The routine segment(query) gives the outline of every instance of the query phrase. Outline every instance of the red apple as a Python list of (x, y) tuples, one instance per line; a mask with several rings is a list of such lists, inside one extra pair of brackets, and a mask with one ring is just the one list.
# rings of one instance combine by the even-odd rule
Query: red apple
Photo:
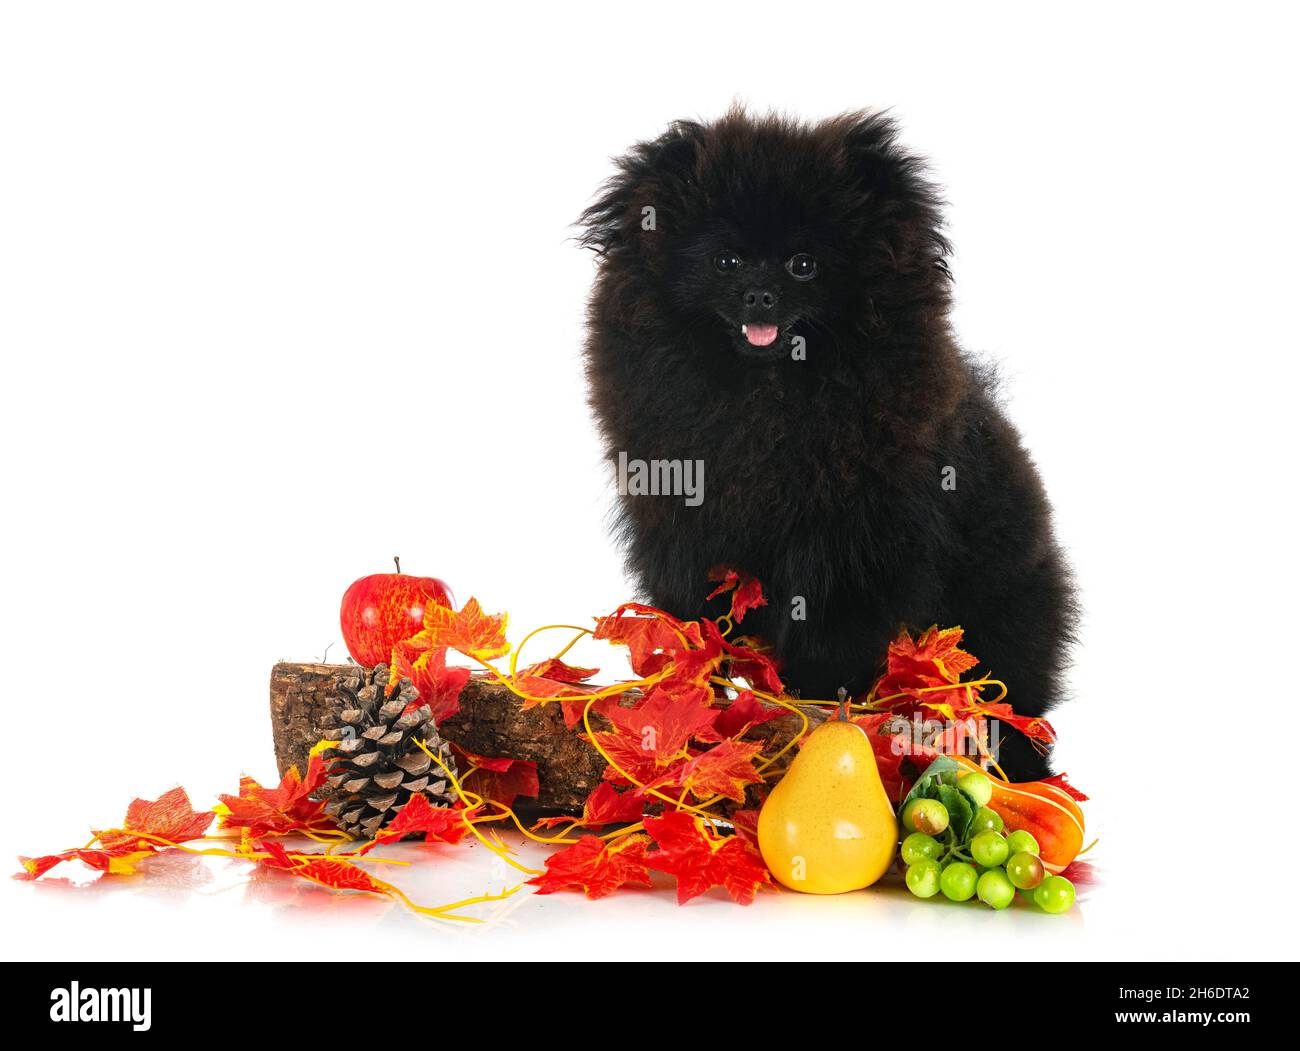
[(365, 667), (390, 662), (392, 647), (422, 631), (426, 605), (433, 602), (454, 609), (454, 600), (448, 586), (437, 578), (408, 575), (401, 572), (399, 559), (394, 558), (397, 573), (375, 574), (358, 579), (347, 590), (342, 601), (340, 620), (345, 644), (354, 661)]

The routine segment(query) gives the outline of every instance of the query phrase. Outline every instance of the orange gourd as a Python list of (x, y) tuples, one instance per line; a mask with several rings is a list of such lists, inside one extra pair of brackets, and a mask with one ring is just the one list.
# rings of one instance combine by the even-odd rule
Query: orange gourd
[[(1040, 846), (1040, 860), (1051, 873), (1061, 873), (1084, 848), (1084, 816), (1077, 802), (1067, 793), (1054, 785), (1041, 782), (1014, 783), (990, 776), (993, 789), (988, 806), (1002, 817), (1007, 831), (1025, 830), (1032, 834)], [(964, 756), (952, 756), (962, 767), (987, 774), (974, 760)]]

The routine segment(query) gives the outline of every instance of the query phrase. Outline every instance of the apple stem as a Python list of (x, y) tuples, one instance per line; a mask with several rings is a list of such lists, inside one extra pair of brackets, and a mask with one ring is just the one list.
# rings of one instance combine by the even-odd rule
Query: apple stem
[(399, 556), (394, 556), (393, 560), (395, 564), (397, 573), (400, 575), (401, 573), (400, 560)]
[(837, 694), (839, 704), (836, 718), (839, 721), (848, 721), (848, 691), (843, 687), (839, 687)]

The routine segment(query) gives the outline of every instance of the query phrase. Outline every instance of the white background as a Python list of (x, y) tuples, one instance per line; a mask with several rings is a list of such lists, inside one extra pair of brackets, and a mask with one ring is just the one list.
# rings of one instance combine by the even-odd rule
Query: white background
[[(572, 243), (572, 222), (623, 149), (677, 117), (716, 116), (735, 98), (815, 118), (862, 106), (891, 107), (949, 192), (959, 333), (967, 347), (1004, 365), (1010, 410), (1042, 467), (1088, 614), (1060, 730), (1060, 764), (1085, 791), (1103, 880), (1067, 918), (939, 905), (880, 890), (830, 900), (768, 893), (747, 911), (711, 895), (679, 910), (667, 889), (589, 903), (577, 896), (519, 897), (486, 928), (446, 930), (374, 901), (245, 884), (242, 867), (166, 862), (153, 881), (2, 883), (6, 957), (318, 957), (373, 928), (380, 956), (905, 958), (947, 943), (984, 955), (1044, 959), (1293, 957), (1294, 769), (1286, 739), (1295, 704), (1294, 529), (1296, 166), (1294, 24), (1281, 5), (929, 5), (906, 15), (864, 4), (521, 5), (155, 4), (7, 4), (0, 19), (0, 348), (3, 364), (3, 650), (7, 675), (3, 855), (45, 853), (84, 842), (87, 828), (117, 824), (129, 799), (184, 783), (198, 802), (233, 789), (240, 771), (273, 779), (266, 678), (275, 659), (342, 658), (337, 602), (354, 577), (387, 568), (391, 555), (512, 616), (512, 634), (606, 612), (632, 591), (603, 528), (612, 490), (585, 407), (579, 348), (592, 259)], [(501, 886), (482, 849), (443, 852), (401, 879), (432, 903)]]

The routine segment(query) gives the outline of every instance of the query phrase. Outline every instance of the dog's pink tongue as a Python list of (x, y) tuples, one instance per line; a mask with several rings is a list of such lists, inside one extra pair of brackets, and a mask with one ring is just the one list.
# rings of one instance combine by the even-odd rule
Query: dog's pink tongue
[(760, 346), (767, 346), (773, 343), (777, 337), (778, 327), (773, 324), (758, 324), (750, 323), (744, 327), (746, 338), (751, 345)]

